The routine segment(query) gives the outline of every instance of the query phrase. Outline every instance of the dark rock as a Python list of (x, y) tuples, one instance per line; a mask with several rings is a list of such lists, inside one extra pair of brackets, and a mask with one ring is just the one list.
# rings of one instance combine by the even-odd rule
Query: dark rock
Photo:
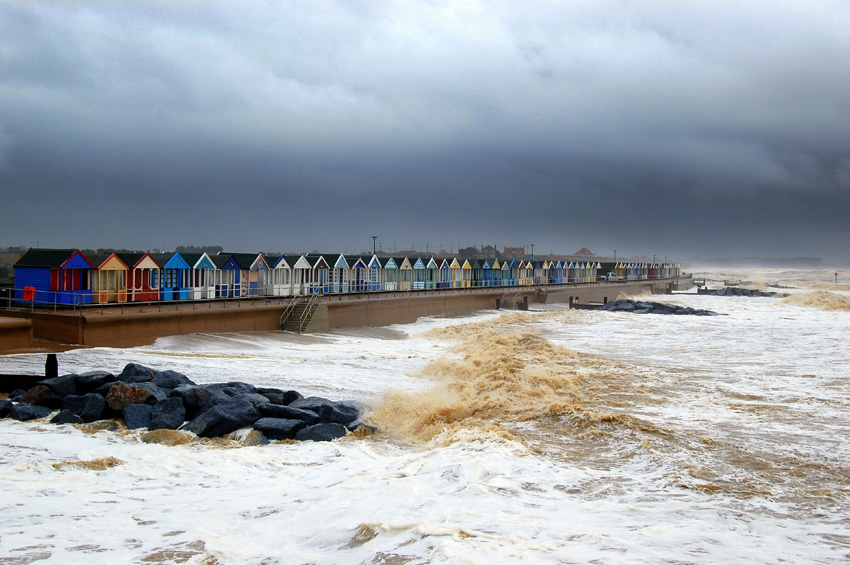
[(45, 385), (39, 384), (28, 390), (19, 400), (22, 403), (47, 407), (53, 409), (57, 409), (61, 408), (62, 402), (62, 398)]
[(170, 393), (170, 397), (180, 398), (185, 408), (187, 419), (192, 419), (199, 414), (209, 409), (212, 405), (212, 395), (209, 390), (202, 386), (192, 385), (181, 385), (174, 389)]
[(113, 384), (119, 381), (111, 381), (98, 386), (95, 390), (91, 391), (100, 395), (106, 397), (108, 394)]
[(623, 301), (618, 300), (615, 307), (617, 311), (632, 311), (636, 309), (636, 305), (632, 301), (626, 300), (621, 300)]
[(300, 420), (277, 418), (261, 418), (254, 423), (253, 427), (264, 434), (268, 438), (272, 440), (278, 440), (293, 439), (298, 431), (305, 427), (305, 423)]
[(363, 412), (365, 412), (365, 406), (361, 403), (353, 401), (342, 401), (334, 403), (334, 410), (331, 418), (331, 422), (343, 424), (347, 427), (353, 422), (359, 419)]
[(117, 411), (121, 411), (126, 406), (134, 404), (143, 404), (148, 403), (152, 404), (161, 399), (157, 399), (151, 391), (140, 386), (134, 386), (121, 381), (117, 381), (111, 384), (109, 391), (105, 398), (110, 409)]
[(287, 405), (291, 404), (294, 401), (303, 398), (303, 395), (297, 391), (291, 390), (284, 392), (284, 404)]
[(334, 410), (333, 406), (334, 402), (322, 397), (306, 397), (291, 402), (288, 406), (292, 408), (297, 408), (305, 410), (310, 410), (318, 415), (320, 422), (331, 422), (331, 418)]
[(633, 315), (634, 314), (646, 314), (651, 312), (651, 310), (646, 308), (640, 308), (638, 309), (632, 310)]
[(280, 389), (268, 388), (257, 388), (256, 393), (260, 394), (267, 398), (269, 403), (277, 405), (285, 405), (289, 403), (286, 400), (286, 393)]
[(62, 407), (81, 417), (84, 422), (92, 422), (100, 419), (106, 406), (106, 400), (101, 396), (94, 393), (89, 393), (82, 396), (74, 395), (70, 395), (64, 398)]
[(311, 411), (317, 414), (320, 422), (327, 423), (335, 423), (346, 424), (355, 420), (359, 417), (360, 413), (363, 408), (359, 403), (347, 402), (336, 402), (320, 397), (309, 397), (296, 400), (289, 404), (288, 407)]
[(155, 376), (156, 371), (148, 367), (134, 363), (128, 363), (124, 368), (121, 374), (117, 378), (118, 381), (132, 384), (136, 383), (152, 381)]
[(43, 406), (24, 403), (18, 403), (13, 405), (9, 415), (13, 419), (21, 421), (25, 421), (34, 419), (43, 418), (51, 414), (52, 410), (50, 408)]
[(296, 433), (295, 439), (301, 441), (331, 441), (345, 436), (347, 432), (343, 425), (336, 423), (323, 423), (305, 427)]
[(151, 430), (164, 429), (176, 430), (184, 423), (186, 411), (182, 401), (179, 397), (173, 397), (158, 402), (152, 407), (150, 425), (147, 427)]
[(10, 413), (13, 406), (13, 403), (9, 400), (2, 399), (0, 402), (0, 418), (4, 418), (8, 417)]
[(64, 398), (66, 396), (76, 394), (76, 375), (70, 374), (43, 380), (38, 383), (46, 386), (59, 396)]
[(9, 400), (14, 401), (19, 401), (19, 400), (27, 391), (24, 389), (16, 389), (9, 393)]
[(151, 382), (145, 382), (141, 383), (136, 383), (134, 386), (147, 390), (151, 393), (151, 398), (146, 401), (147, 404), (153, 405), (160, 401), (168, 398), (170, 391), (162, 389)]
[(295, 420), (299, 420), (305, 423), (305, 425), (313, 425), (319, 422), (319, 416), (314, 412), (309, 410), (274, 404), (266, 404), (258, 406), (258, 410), (263, 418), (288, 419)]
[(151, 423), (152, 406), (145, 404), (128, 404), (123, 409), (123, 418), (128, 429), (149, 428)]
[(63, 409), (55, 416), (50, 420), (50, 423), (57, 424), (79, 424), (83, 423), (83, 419), (78, 415), (67, 409)]
[(183, 385), (197, 385), (184, 375), (178, 372), (170, 370), (157, 372), (151, 383), (162, 389), (173, 389)]
[(240, 397), (217, 404), (181, 427), (181, 429), (193, 432), (199, 436), (206, 437), (218, 437), (232, 432), (240, 428), (250, 426), (260, 418), (259, 410), (248, 400)]
[(97, 390), (101, 387), (115, 381), (116, 377), (112, 374), (104, 371), (95, 371), (81, 374), (76, 376), (76, 387), (75, 394), (80, 395), (84, 395)]
[(219, 383), (204, 385), (202, 385), (214, 395), (212, 396), (222, 395), (222, 394), (232, 398), (249, 394), (253, 394), (257, 393), (256, 387), (247, 383), (239, 382), (229, 382), (227, 383)]

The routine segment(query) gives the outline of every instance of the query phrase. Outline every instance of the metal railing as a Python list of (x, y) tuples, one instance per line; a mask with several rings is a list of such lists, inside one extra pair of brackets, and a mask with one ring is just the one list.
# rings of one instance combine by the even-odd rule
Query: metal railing
[(298, 303), (301, 297), (296, 297), (291, 299), (288, 304), (281, 316), (279, 325), (280, 329), (283, 329), (284, 325), (294, 310)]
[(304, 329), (311, 319), (314, 312), (317, 307), (319, 295), (317, 294), (312, 294), (306, 304), (304, 309), (301, 314), (299, 321), (299, 333), (303, 333)]
[(386, 290), (380, 282), (373, 288), (334, 292), (327, 283), (309, 283), (284, 289), (282, 293), (275, 292), (272, 284), (253, 288), (248, 296), (209, 296), (195, 299), (194, 287), (186, 289), (190, 298), (171, 300), (156, 300), (132, 301), (132, 293), (128, 293), (127, 302), (97, 302), (97, 296), (90, 291), (49, 291), (16, 287), (0, 288), (0, 309), (34, 312), (50, 312), (80, 315), (84, 312), (119, 313), (150, 310), (162, 311), (219, 307), (226, 308), (236, 303), (234, 307), (287, 304), (281, 319), (283, 324), (302, 298), (309, 297), (308, 302), (314, 308), (320, 296), (332, 300), (354, 300), (435, 294), (488, 293), (503, 292), (503, 298), (512, 293), (542, 288), (548, 290), (572, 287), (632, 284), (689, 279), (689, 275), (626, 280), (580, 280), (570, 279), (560, 282), (547, 282), (536, 285), (503, 284), (476, 284), (466, 287), (442, 287), (399, 290)]

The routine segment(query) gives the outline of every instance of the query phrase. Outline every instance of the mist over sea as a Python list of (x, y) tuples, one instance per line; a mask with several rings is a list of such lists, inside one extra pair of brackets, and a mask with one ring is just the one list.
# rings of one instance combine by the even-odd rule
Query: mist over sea
[[(352, 435), (331, 443), (280, 443), (251, 447), (220, 441), (171, 446), (141, 443), (138, 432), (94, 431), (42, 422), (0, 421), (0, 563), (88, 563), (163, 562), (192, 563), (657, 563), (661, 562), (736, 563), (829, 563), (850, 561), (850, 273), (820, 270), (697, 271), (711, 280), (742, 280), (789, 297), (753, 298), (685, 295), (655, 296), (652, 300), (714, 310), (720, 317), (643, 315), (563, 309), (563, 305), (540, 305), (532, 312), (487, 312), (467, 318), (421, 319), (416, 324), (298, 336), (278, 332), (167, 337), (148, 347), (80, 349), (59, 354), (60, 373), (105, 369), (118, 374), (127, 362), (180, 371), (198, 383), (240, 380), (340, 400), (357, 398), (375, 407), (369, 419), (379, 433)], [(0, 373), (41, 372), (45, 355), (0, 355)]]

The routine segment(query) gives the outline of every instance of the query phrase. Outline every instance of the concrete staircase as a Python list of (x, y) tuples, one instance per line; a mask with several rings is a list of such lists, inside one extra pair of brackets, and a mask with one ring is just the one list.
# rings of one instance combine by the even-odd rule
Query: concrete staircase
[(281, 319), (280, 330), (287, 331), (300, 334), (304, 332), (318, 307), (318, 295), (312, 295), (308, 298), (299, 298), (294, 300), (287, 309)]

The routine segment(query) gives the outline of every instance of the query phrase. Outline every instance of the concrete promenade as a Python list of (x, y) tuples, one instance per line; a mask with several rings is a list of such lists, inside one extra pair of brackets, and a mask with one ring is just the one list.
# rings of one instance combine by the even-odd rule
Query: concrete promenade
[[(150, 344), (158, 337), (187, 334), (259, 331), (275, 331), (280, 328), (281, 318), (292, 298), (258, 297), (226, 301), (187, 301), (146, 304), (112, 304), (73, 310), (34, 309), (30, 310), (18, 309), (0, 310), (0, 353), (7, 353), (67, 348), (67, 346), (98, 346), (121, 347)], [(648, 292), (657, 294), (690, 288), (692, 279), (662, 279), (653, 281), (605, 282), (581, 285), (544, 285), (529, 287), (497, 287), (333, 295), (321, 296), (315, 313), (305, 331), (312, 334), (347, 327), (375, 327), (401, 323), (411, 323), (424, 316), (463, 316), (482, 310), (495, 309), (498, 299), (508, 308), (527, 297), (529, 303), (603, 302), (616, 299), (620, 293), (632, 295)]]

